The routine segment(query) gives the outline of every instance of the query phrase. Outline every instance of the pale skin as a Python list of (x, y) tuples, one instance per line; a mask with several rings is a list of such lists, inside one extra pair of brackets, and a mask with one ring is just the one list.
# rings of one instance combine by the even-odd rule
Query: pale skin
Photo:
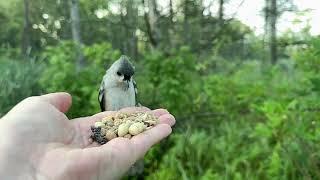
[[(106, 116), (117, 112), (104, 112), (87, 117), (78, 118), (71, 121), (64, 114), (68, 110), (71, 105), (71, 96), (66, 93), (54, 93), (41, 96), (31, 97), (24, 100), (18, 104), (6, 115), (0, 121), (0, 177), (7, 179), (19, 179), (23, 180), (36, 179), (100, 180), (121, 178), (134, 162), (143, 157), (150, 147), (169, 135), (175, 122), (174, 118), (167, 110), (159, 109), (151, 111), (153, 114), (160, 118), (160, 124), (130, 139), (122, 138), (116, 138), (101, 146), (90, 141), (90, 127), (95, 122)], [(146, 108), (128, 108), (121, 110), (126, 112), (141, 111), (150, 111)]]

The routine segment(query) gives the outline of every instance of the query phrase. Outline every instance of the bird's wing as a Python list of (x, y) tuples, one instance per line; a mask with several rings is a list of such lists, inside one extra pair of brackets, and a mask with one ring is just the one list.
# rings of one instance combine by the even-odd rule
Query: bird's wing
[(102, 80), (99, 90), (98, 100), (99, 100), (101, 111), (105, 111), (105, 91), (104, 80)]
[(135, 95), (135, 105), (138, 106), (139, 106), (138, 99), (137, 101), (138, 97), (138, 93), (137, 84), (133, 79), (133, 84)]

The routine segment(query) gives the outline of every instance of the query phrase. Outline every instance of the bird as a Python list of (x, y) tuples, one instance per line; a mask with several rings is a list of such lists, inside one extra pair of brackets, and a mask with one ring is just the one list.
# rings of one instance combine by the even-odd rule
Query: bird
[[(123, 108), (128, 107), (140, 106), (137, 99), (138, 90), (137, 89), (137, 85), (133, 78), (134, 72), (135, 74), (135, 69), (132, 63), (130, 61), (128, 56), (122, 55), (119, 59), (114, 62), (106, 71), (105, 75), (103, 77), (99, 90), (98, 100), (99, 100), (101, 111), (117, 111)], [(144, 164), (143, 159), (140, 159), (131, 167), (127, 173), (128, 176), (138, 176), (142, 174), (144, 168)]]
[(138, 94), (136, 82), (134, 81), (133, 76), (135, 72), (134, 67), (127, 56), (123, 55), (118, 59), (106, 70), (105, 76), (104, 74), (99, 90), (99, 94), (98, 98), (100, 105), (101, 111), (117, 111), (123, 108), (136, 106), (138, 105), (137, 98), (137, 92)]

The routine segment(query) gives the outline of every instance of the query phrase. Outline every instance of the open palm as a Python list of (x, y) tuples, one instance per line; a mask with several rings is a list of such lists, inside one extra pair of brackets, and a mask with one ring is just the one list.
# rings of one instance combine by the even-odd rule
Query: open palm
[[(95, 143), (90, 142), (90, 126), (103, 117), (116, 112), (104, 112), (88, 117), (79, 118), (69, 121), (64, 114), (69, 108), (71, 104), (71, 96), (65, 93), (55, 93), (42, 96), (28, 98), (17, 105), (5, 116), (0, 121), (0, 177), (6, 177), (9, 179), (113, 179), (119, 179), (130, 167), (137, 160), (142, 157), (151, 146), (167, 136), (171, 133), (171, 127), (175, 122), (174, 117), (162, 108), (151, 112), (159, 117), (161, 123), (155, 127), (130, 139), (122, 138), (116, 138), (101, 146)], [(150, 111), (146, 108), (128, 108), (121, 111)]]

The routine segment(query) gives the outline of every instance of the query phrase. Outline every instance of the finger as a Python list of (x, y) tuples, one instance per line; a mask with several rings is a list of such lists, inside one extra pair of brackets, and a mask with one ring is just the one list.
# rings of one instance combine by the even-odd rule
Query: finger
[(151, 112), (156, 116), (159, 117), (165, 114), (169, 114), (169, 112), (165, 109), (156, 109)]
[(101, 147), (105, 152), (112, 150), (111, 153), (112, 151), (114, 157), (118, 157), (119, 161), (116, 162), (120, 164), (121, 164), (122, 167), (128, 166), (128, 167), (138, 160), (142, 158), (150, 148), (150, 147), (169, 135), (172, 131), (171, 127), (169, 125), (165, 124), (160, 124), (155, 127), (140, 134), (130, 139), (120, 137), (113, 139)]
[(72, 99), (70, 94), (62, 92), (58, 92), (60, 93), (52, 93), (40, 96), (41, 99), (46, 101), (55, 107), (60, 111), (64, 113), (67, 112), (70, 107), (72, 103)]
[(116, 111), (103, 111), (105, 112), (101, 112), (90, 117), (89, 116), (90, 120), (92, 120), (94, 122), (98, 120), (104, 119), (102, 118), (109, 116), (117, 114), (116, 113)]
[(175, 117), (173, 115), (169, 114), (163, 114), (165, 115), (161, 115), (159, 118), (160, 123), (163, 124), (167, 124), (171, 126), (172, 126), (174, 125), (176, 121), (175, 122)]
[(125, 107), (127, 108), (123, 108), (119, 111), (122, 112), (132, 113), (137, 112), (143, 112), (150, 111), (150, 109), (146, 107)]
[(91, 116), (86, 117), (82, 117), (71, 120), (73, 121), (70, 122), (76, 125), (80, 125), (82, 127), (80, 128), (84, 128), (88, 129), (88, 131), (90, 130), (90, 126), (94, 125), (95, 122), (100, 121), (105, 117), (116, 114), (116, 111), (104, 111), (106, 112), (102, 112)]
[(171, 127), (167, 124), (158, 124), (158, 125), (138, 135), (133, 137), (131, 140), (134, 152), (133, 153), (135, 157), (135, 160), (137, 160), (143, 157), (148, 150), (149, 149), (155, 144), (169, 135), (172, 131)]

